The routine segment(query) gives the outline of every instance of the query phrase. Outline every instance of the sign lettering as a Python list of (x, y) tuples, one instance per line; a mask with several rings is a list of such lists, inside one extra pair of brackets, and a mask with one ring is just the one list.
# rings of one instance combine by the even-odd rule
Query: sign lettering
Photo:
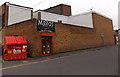
[(37, 31), (40, 32), (55, 32), (55, 22), (44, 20), (37, 20)]

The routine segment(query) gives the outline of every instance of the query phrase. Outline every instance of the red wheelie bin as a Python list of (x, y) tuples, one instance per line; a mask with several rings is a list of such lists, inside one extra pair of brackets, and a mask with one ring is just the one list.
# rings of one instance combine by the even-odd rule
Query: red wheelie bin
[(28, 52), (27, 51), (28, 47), (27, 46), (28, 44), (26, 40), (23, 36), (6, 36), (4, 39), (5, 43), (4, 41), (3, 52), (3, 59), (6, 60), (13, 60), (22, 59), (26, 59), (27, 58), (27, 54)]

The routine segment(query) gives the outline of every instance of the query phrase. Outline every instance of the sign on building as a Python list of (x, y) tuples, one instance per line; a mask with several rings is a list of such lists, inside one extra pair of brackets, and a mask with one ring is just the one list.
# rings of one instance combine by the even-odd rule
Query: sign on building
[(40, 32), (55, 32), (55, 22), (44, 20), (37, 20), (37, 31)]

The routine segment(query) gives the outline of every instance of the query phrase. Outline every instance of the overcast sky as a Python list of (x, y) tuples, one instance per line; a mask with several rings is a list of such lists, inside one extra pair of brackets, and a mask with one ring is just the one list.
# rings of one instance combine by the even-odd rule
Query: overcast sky
[(34, 8), (34, 11), (40, 9), (42, 10), (48, 8), (62, 3), (67, 4), (72, 6), (72, 13), (73, 15), (81, 13), (90, 11), (90, 9), (94, 9), (93, 10), (98, 12), (112, 19), (113, 19), (114, 30), (115, 29), (119, 28), (118, 27), (118, 3), (120, 0), (0, 0), (0, 5), (4, 3), (5, 2), (9, 2), (11, 3), (20, 5)]

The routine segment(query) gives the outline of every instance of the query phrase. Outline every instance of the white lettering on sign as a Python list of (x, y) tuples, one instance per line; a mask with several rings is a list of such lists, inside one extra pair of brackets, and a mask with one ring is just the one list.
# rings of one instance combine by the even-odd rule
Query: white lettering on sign
[(37, 31), (44, 32), (55, 32), (55, 22), (44, 20), (37, 20)]
[(38, 20), (38, 25), (47, 26), (53, 27), (54, 26), (53, 22), (49, 21), (42, 20)]

